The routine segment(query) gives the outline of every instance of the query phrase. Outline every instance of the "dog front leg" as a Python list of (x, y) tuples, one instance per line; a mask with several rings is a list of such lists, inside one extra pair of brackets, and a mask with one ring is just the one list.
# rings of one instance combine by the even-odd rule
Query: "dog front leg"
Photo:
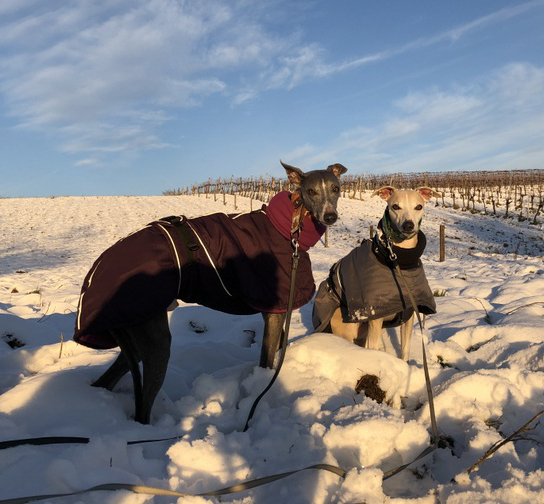
[(402, 324), (400, 329), (401, 337), (401, 357), (403, 361), (408, 361), (410, 352), (410, 347), (411, 339), (413, 328), (415, 312), (406, 322)]
[(283, 332), (283, 327), (286, 315), (285, 313), (262, 313), (265, 325), (261, 350), (260, 363), (260, 367), (273, 368), (275, 355), (279, 348), (281, 336)]
[(382, 331), (383, 319), (376, 319), (374, 320), (368, 320), (368, 330), (365, 347), (371, 349), (380, 350), (380, 340)]

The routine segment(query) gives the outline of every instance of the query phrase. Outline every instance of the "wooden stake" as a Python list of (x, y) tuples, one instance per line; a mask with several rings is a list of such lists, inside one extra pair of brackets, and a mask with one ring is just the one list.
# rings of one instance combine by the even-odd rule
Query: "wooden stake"
[(439, 244), (440, 250), (440, 255), (439, 259), (440, 263), (445, 261), (445, 225), (441, 224), (440, 227), (440, 246)]

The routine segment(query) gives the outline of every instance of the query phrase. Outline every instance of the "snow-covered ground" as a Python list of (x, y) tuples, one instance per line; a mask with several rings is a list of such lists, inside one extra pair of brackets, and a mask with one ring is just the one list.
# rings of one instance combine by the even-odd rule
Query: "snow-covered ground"
[[(261, 402), (248, 431), (242, 432), (249, 408), (272, 374), (257, 367), (263, 323), (260, 316), (234, 316), (183, 304), (171, 314), (173, 349), (165, 384), (156, 401), (150, 427), (132, 421), (133, 404), (131, 377), (125, 377), (113, 392), (89, 387), (116, 355), (116, 351), (95, 351), (75, 344), (71, 338), (81, 282), (95, 258), (118, 239), (154, 219), (173, 214), (200, 215), (217, 211), (233, 212), (232, 196), (227, 205), (202, 197), (174, 197), (64, 197), (37, 199), (0, 199), (0, 441), (40, 436), (89, 436), (91, 443), (16, 447), (0, 451), (0, 499), (39, 494), (73, 492), (104, 483), (134, 483), (193, 493), (205, 492), (246, 480), (322, 463), (337, 465), (349, 472), (344, 480), (328, 472), (308, 470), (259, 488), (223, 497), (221, 502), (256, 503), (453, 503), (544, 503), (544, 426), (535, 422), (521, 441), (509, 442), (468, 476), (465, 471), (493, 444), (515, 431), (544, 407), (544, 247), (542, 226), (427, 205), (423, 226), (429, 240), (424, 260), (428, 280), (437, 295), (438, 314), (427, 319), (425, 332), (442, 448), (382, 484), (382, 473), (412, 459), (430, 443), (430, 423), (422, 367), (419, 331), (415, 331), (409, 365), (393, 355), (399, 346), (394, 329), (383, 340), (388, 353), (362, 349), (332, 335), (311, 334), (311, 303), (294, 313), (287, 356), (278, 381)], [(339, 205), (342, 220), (330, 230), (328, 249), (321, 242), (311, 252), (316, 283), (324, 279), (330, 266), (364, 238), (383, 212), (384, 202), (365, 194), (364, 201), (342, 199)], [(155, 497), (120, 491), (91, 493), (58, 499), (53, 502), (109, 503), (176, 502), (174, 497)], [(357, 380), (365, 373), (376, 374), (390, 401), (380, 404), (353, 391)], [(447, 261), (438, 262), (438, 224), (446, 224)], [(126, 445), (129, 440), (176, 437), (180, 439), (148, 444)], [(192, 503), (215, 502), (214, 498), (192, 497), (179, 500)], [(249, 209), (249, 200), (238, 197), (239, 210)]]

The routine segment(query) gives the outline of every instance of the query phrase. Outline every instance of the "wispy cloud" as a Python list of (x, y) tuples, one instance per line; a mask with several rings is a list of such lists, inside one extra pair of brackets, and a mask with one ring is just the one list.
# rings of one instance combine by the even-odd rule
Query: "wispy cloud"
[(317, 44), (309, 44), (293, 52), (288, 56), (280, 57), (259, 74), (255, 76), (251, 83), (235, 95), (234, 102), (240, 104), (257, 96), (265, 90), (283, 88), (290, 89), (307, 81), (324, 78), (365, 66), (389, 60), (407, 53), (446, 43), (455, 43), (472, 32), (491, 25), (507, 21), (532, 9), (544, 6), (544, 0), (532, 0), (519, 5), (504, 8), (490, 14), (430, 36), (416, 39), (397, 46), (373, 53), (338, 62), (325, 62), (326, 50)]
[(89, 150), (115, 151), (138, 145), (142, 148), (154, 148), (165, 144), (153, 138), (152, 130), (170, 117), (172, 111), (197, 106), (212, 94), (235, 94), (222, 76), (230, 72), (250, 67), (258, 70), (280, 54), (288, 53), (295, 43), (290, 37), (283, 39), (270, 35), (257, 20), (245, 14), (243, 2), (181, 2), (174, 0), (119, 0), (101, 3), (52, 1), (45, 7), (29, 0), (3, 5), (7, 21), (0, 29), (0, 48), (5, 55), (0, 64), (0, 91), (4, 97), (9, 113), (18, 120), (21, 127), (55, 129), (66, 142), (62, 149), (71, 152)]
[(544, 122), (544, 68), (524, 63), (513, 63), (502, 68), (490, 76), (466, 85), (463, 89), (426, 89), (408, 94), (395, 102), (393, 111), (386, 121), (369, 127), (361, 126), (342, 133), (325, 146), (306, 146), (290, 157), (304, 166), (320, 166), (332, 160), (341, 160), (359, 170), (392, 172), (455, 169), (467, 170), (479, 169), (533, 168), (541, 165), (544, 154), (542, 126)]
[[(390, 48), (386, 50), (344, 61), (326, 64), (317, 58), (313, 58), (308, 61), (305, 70), (306, 76), (317, 77), (324, 77), (336, 73), (351, 70), (363, 66), (390, 59), (409, 52), (447, 42), (454, 43), (471, 32), (498, 23), (503, 22), (520, 15), (532, 9), (544, 6), (544, 0), (534, 0), (515, 6), (507, 7), (490, 14), (452, 28), (440, 33), (410, 41), (397, 47)], [(297, 72), (292, 72), (291, 86), (301, 80), (296, 78)], [(285, 66), (285, 70), (291, 67), (287, 62)]]
[(99, 162), (95, 159), (91, 158), (86, 158), (88, 159), (84, 159), (78, 160), (75, 164), (75, 166), (91, 166), (96, 164)]

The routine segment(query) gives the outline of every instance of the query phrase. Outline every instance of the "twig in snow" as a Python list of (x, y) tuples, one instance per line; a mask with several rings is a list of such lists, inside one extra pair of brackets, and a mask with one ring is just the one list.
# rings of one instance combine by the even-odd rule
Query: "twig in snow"
[(44, 312), (44, 313), (41, 318), (37, 320), (37, 323), (42, 323), (45, 319), (50, 317), (50, 314), (49, 316), (47, 315), (51, 304), (51, 302), (48, 302), (47, 306)]
[(485, 307), (483, 303), (480, 299), (476, 297), (472, 297), (472, 299), (474, 299), (479, 302), (486, 313), (486, 315), (484, 318), (485, 321), (489, 324), (493, 323), (491, 321), (491, 319), (489, 313)]
[(63, 345), (63, 334), (61, 331), (60, 337), (61, 341), (60, 342), (59, 359), (60, 359), (62, 355)]
[(524, 440), (530, 440), (528, 438), (521, 436), (520, 438), (519, 434), (523, 432), (528, 432), (534, 430), (535, 427), (529, 428), (528, 426), (540, 416), (544, 414), (544, 410), (542, 410), (539, 412), (520, 428), (512, 434), (503, 440), (492, 445), (479, 460), (466, 471), (468, 475), (473, 471), (478, 468), (478, 466), (488, 458), (489, 458), (498, 450), (507, 443), (511, 441)]
[(544, 301), (537, 301), (535, 302), (534, 302), (520, 306), (512, 310), (505, 313), (505, 315), (509, 315), (523, 308), (528, 307), (534, 305), (540, 304), (544, 304)]

